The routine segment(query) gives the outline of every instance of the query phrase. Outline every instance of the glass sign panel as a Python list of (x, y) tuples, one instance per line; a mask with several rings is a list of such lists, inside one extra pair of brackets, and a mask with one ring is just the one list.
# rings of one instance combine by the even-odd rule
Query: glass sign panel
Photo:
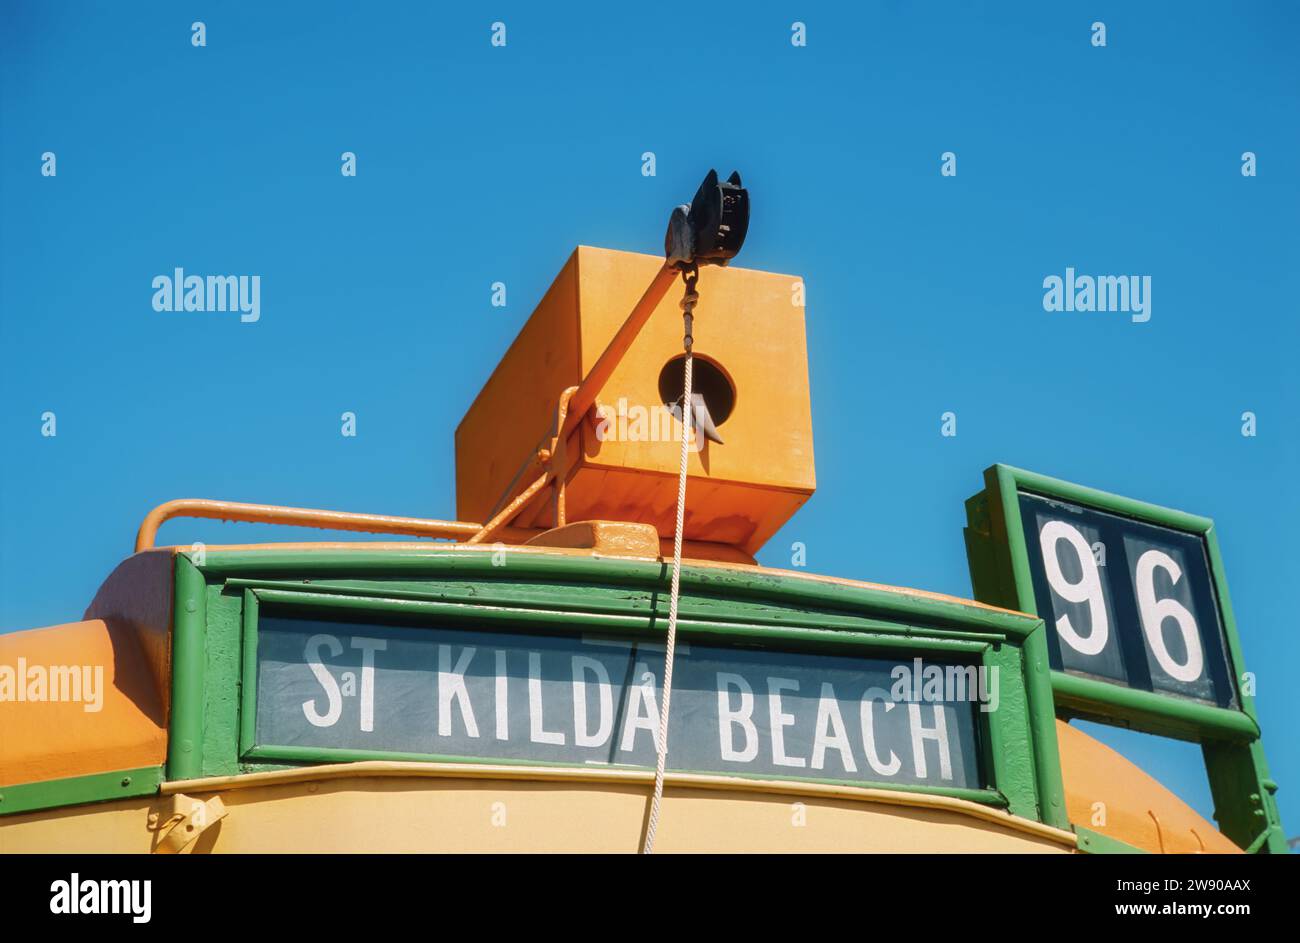
[[(279, 616), (263, 612), (258, 624), (255, 739), (264, 756), (284, 747), (564, 764), (654, 767), (664, 645), (644, 638), (580, 634), (548, 635), (456, 628), (357, 624)], [(977, 746), (978, 712), (997, 708), (997, 677), (972, 664), (779, 651), (684, 642), (678, 645), (671, 712), (669, 768), (689, 771), (976, 788), (983, 787)]]
[(1203, 537), (1022, 491), (1019, 502), (1037, 608), (1047, 623), (1052, 668), (1137, 689), (1197, 700), (1223, 707), (1236, 707), (1235, 691), (1228, 670), (1220, 615)]

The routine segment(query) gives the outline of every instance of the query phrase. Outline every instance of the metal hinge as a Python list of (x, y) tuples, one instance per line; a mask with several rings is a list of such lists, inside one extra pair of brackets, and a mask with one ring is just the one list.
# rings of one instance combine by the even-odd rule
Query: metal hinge
[(161, 807), (149, 813), (148, 828), (158, 833), (154, 854), (174, 854), (182, 852), (206, 830), (229, 813), (218, 795), (204, 801), (180, 794), (169, 796)]

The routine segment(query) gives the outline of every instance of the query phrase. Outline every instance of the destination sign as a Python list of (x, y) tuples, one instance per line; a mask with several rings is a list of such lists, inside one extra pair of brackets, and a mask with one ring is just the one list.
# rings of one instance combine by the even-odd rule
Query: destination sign
[(1201, 536), (1021, 491), (1019, 503), (1038, 613), (1048, 622), (1051, 667), (1132, 688), (1194, 699), (1223, 707), (1237, 707), (1227, 659), (1222, 625), (1204, 540)]
[[(263, 755), (274, 755), (274, 747), (406, 753), (430, 756), (653, 768), (664, 657), (662, 643), (642, 638), (580, 634), (550, 635), (332, 622), (264, 613), (258, 623), (255, 740)], [(668, 767), (676, 770), (982, 789), (977, 737), (978, 711), (997, 709), (997, 682), (972, 665), (682, 643), (677, 644), (670, 723)]]

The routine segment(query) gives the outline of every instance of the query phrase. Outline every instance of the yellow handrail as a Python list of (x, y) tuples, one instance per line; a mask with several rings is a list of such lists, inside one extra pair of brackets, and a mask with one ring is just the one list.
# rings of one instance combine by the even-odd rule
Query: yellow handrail
[(598, 394), (671, 285), (677, 271), (665, 262), (581, 384), (562, 393), (557, 413), (557, 433), (545, 455), (531, 455), (516, 480), (537, 463), (544, 467), (541, 475), (513, 499), (503, 498), (504, 508), (485, 524), (231, 502), (205, 499), (177, 499), (155, 507), (143, 520), (136, 539), (136, 552), (154, 548), (158, 529), (167, 520), (182, 517), (303, 526), (326, 529), (458, 539), (477, 545), (511, 529), (510, 522), (537, 493), (554, 479), (557, 483), (557, 524), (565, 524), (564, 480), (567, 438), (595, 403)]
[(167, 520), (184, 517), (311, 527), (323, 529), (458, 539), (466, 539), (479, 533), (482, 525), (474, 523), (381, 515), (189, 498), (170, 501), (153, 508), (142, 522), (136, 540), (136, 553), (154, 547), (158, 528)]

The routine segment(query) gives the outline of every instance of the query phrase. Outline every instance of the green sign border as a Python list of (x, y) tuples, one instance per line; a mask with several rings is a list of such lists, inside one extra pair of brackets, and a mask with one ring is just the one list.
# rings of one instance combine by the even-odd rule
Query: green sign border
[(1238, 690), (1240, 710), (1227, 709), (1054, 671), (1050, 673), (1057, 713), (1064, 718), (1080, 717), (1201, 744), (1221, 831), (1244, 849), (1288, 853), (1275, 798), (1277, 785), (1269, 775), (1253, 696), (1239, 689), (1246, 670), (1213, 520), (1142, 502), (999, 463), (984, 471), (985, 489), (967, 501), (966, 547), (975, 597), (981, 601), (1038, 615), (1017, 494), (1025, 491), (1199, 536), (1204, 540), (1226, 642), (1229, 668)]
[[(505, 565), (494, 565), (495, 551), (440, 550), (434, 545), (427, 551), (208, 551), (199, 566), (196, 553), (178, 554), (171, 743), (167, 769), (169, 780), (228, 775), (302, 764), (391, 759), (468, 762), (463, 758), (292, 748), (254, 743), (257, 611), (261, 605), (304, 607), (354, 619), (435, 618), (442, 622), (509, 626), (542, 632), (568, 628), (657, 633), (666, 631), (668, 567), (660, 562), (506, 551)], [(733, 639), (791, 650), (834, 648), (924, 655), (966, 653), (1000, 670), (1001, 702), (997, 712), (979, 712), (981, 764), (991, 787), (981, 790), (878, 784), (884, 788), (952, 796), (1006, 808), (1013, 814), (1068, 829), (1048, 678), (1045, 629), (1040, 619), (923, 595), (792, 576), (719, 567), (687, 566), (683, 570), (679, 625), (683, 638)]]
[(163, 779), (163, 768), (159, 766), (109, 771), (78, 776), (0, 787), (0, 816), (15, 815), (47, 808), (155, 795)]
[[(374, 759), (588, 768), (584, 763), (404, 752), (294, 746), (256, 743), (257, 622), (261, 604), (275, 605), (277, 613), (290, 609), (306, 616), (323, 612), (335, 617), (350, 609), (360, 620), (397, 614), (457, 622), (471, 620), (480, 628), (485, 624), (518, 625), (518, 620), (493, 609), (450, 611), (445, 606), (414, 602), (395, 607), (384, 599), (267, 589), (245, 590), (240, 750), (241, 761), (336, 762)], [(989, 666), (997, 661), (988, 657), (993, 640), (927, 638), (924, 629), (908, 627), (913, 634), (906, 637), (841, 630), (831, 633), (817, 629), (795, 628), (776, 630), (750, 625), (686, 623), (679, 619), (682, 640), (722, 642), (736, 637), (782, 643), (781, 651), (813, 651), (829, 649), (835, 653), (894, 654), (900, 657), (963, 655), (976, 664)], [(994, 788), (977, 789), (792, 775), (728, 773), (741, 778), (826, 783), (945, 795), (1005, 807), (1008, 800)], [(979, 742), (981, 773), (992, 781), (996, 772), (989, 769), (997, 754), (989, 746), (998, 724), (983, 723), (977, 714), (975, 731)], [(599, 627), (616, 633), (636, 630), (626, 625), (601, 623)], [(720, 773), (717, 769), (695, 772)]]
[[(191, 551), (175, 555), (171, 701), (167, 766), (5, 787), (0, 815), (156, 793), (163, 782), (364, 759), (445, 759), (438, 757), (273, 748), (271, 757), (253, 743), (257, 610), (261, 604), (306, 606), (353, 618), (404, 616), (481, 624), (485, 619), (538, 632), (579, 626), (608, 631), (664, 632), (667, 625), (669, 567), (662, 562), (507, 550), (503, 568), (499, 549), (450, 550), (432, 544), (429, 550), (279, 550)], [(755, 642), (788, 650), (833, 648), (913, 655), (967, 653), (1000, 670), (1001, 696), (998, 712), (979, 713), (981, 761), (991, 787), (977, 790), (881, 783), (882, 788), (950, 796), (1004, 808), (1012, 814), (1068, 830), (1047, 661), (1046, 629), (1039, 618), (920, 593), (744, 568), (687, 565), (683, 570), (680, 626), (684, 637)]]

